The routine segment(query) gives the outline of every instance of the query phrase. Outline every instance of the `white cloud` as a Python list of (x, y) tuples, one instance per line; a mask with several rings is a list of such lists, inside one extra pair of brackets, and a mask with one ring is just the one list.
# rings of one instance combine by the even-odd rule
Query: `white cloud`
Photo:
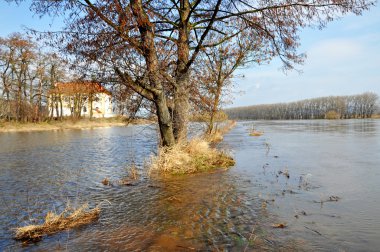
[(307, 53), (308, 57), (306, 60), (306, 66), (310, 65), (321, 64), (328, 64), (347, 63), (347, 61), (352, 61), (364, 54), (364, 49), (360, 42), (352, 39), (331, 39), (329, 40), (325, 40), (317, 43), (310, 48)]

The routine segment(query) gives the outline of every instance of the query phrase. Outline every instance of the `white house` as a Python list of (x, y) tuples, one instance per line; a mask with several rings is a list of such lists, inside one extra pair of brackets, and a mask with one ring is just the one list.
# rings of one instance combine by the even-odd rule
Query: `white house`
[(106, 118), (116, 116), (113, 111), (112, 96), (111, 92), (104, 88), (99, 82), (82, 81), (78, 82), (56, 83), (54, 88), (49, 91), (49, 113), (54, 117), (64, 116), (83, 117)]

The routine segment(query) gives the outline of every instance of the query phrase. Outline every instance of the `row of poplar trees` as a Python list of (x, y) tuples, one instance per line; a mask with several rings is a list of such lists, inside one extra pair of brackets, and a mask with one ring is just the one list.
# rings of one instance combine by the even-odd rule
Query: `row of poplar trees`
[(341, 119), (364, 118), (371, 118), (378, 108), (377, 104), (378, 96), (376, 93), (367, 92), (359, 95), (343, 96), (333, 96), (310, 99), (303, 100), (295, 102), (249, 106), (227, 109), (225, 111), (230, 118), (244, 120), (278, 120), (301, 119)]

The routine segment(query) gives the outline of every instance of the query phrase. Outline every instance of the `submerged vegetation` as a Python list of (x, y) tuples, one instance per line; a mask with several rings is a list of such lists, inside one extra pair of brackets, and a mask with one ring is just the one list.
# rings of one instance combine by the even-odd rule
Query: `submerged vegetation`
[(260, 136), (264, 134), (264, 133), (260, 131), (252, 130), (249, 135), (252, 136)]
[(74, 209), (68, 206), (66, 208), (62, 213), (58, 214), (52, 212), (48, 212), (46, 216), (43, 224), (39, 225), (30, 225), (22, 227), (16, 228), (15, 233), (15, 240), (20, 240), (39, 241), (44, 235), (48, 235), (56, 233), (65, 230), (70, 229), (91, 223), (99, 218), (100, 210), (99, 206), (93, 209), (89, 208), (88, 204), (84, 204), (78, 208)]

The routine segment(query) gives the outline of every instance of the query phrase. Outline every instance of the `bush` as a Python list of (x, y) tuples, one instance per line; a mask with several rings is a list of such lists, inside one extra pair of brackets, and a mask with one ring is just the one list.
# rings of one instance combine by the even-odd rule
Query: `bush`
[(340, 117), (341, 115), (337, 112), (333, 110), (329, 111), (325, 114), (325, 119), (330, 119), (328, 120), (336, 119), (340, 119)]

